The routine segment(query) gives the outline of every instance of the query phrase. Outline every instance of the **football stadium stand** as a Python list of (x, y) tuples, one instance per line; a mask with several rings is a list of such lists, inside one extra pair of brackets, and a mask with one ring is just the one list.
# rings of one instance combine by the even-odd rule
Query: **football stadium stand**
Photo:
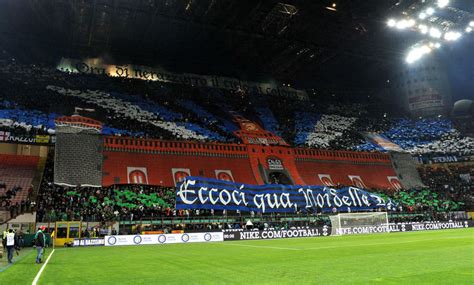
[[(57, 117), (73, 114), (75, 107), (91, 108), (96, 110), (97, 118), (104, 123), (103, 134), (132, 136), (162, 139), (175, 139), (226, 142), (239, 142), (232, 133), (239, 127), (233, 120), (233, 113), (238, 112), (274, 134), (279, 135), (291, 145), (310, 147), (320, 149), (370, 151), (387, 151), (363, 134), (370, 132), (390, 141), (403, 150), (415, 154), (450, 154), (473, 155), (474, 141), (471, 137), (465, 137), (458, 131), (450, 120), (445, 118), (425, 119), (392, 118), (378, 116), (378, 112), (373, 112), (372, 105), (356, 104), (342, 104), (336, 107), (333, 103), (321, 102), (289, 102), (279, 98), (280, 104), (273, 102), (271, 98), (262, 98), (243, 108), (239, 104), (235, 94), (231, 92), (188, 87), (163, 83), (135, 82), (140, 80), (122, 80), (114, 78), (99, 78), (95, 76), (80, 74), (67, 74), (50, 68), (15, 65), (3, 67), (1, 71), (6, 91), (16, 88), (14, 93), (6, 92), (4, 98), (0, 103), (0, 125), (4, 130), (34, 134), (54, 134), (54, 121)], [(32, 104), (32, 99), (29, 95), (32, 91), (45, 102), (41, 104)], [(27, 78), (31, 83), (26, 86), (21, 81)], [(31, 69), (35, 71), (36, 77), (29, 76)], [(62, 102), (59, 105), (52, 102)]]
[(36, 156), (16, 155), (0, 154), (0, 208), (5, 208), (9, 210), (9, 217), (15, 217), (16, 215), (25, 211), (27, 207), (30, 208), (33, 196), (32, 195), (33, 180), (36, 174), (42, 170), (39, 167), (39, 162), (40, 158)]
[(0, 0), (0, 239), (0, 284), (350, 284), (474, 284), (474, 109), (473, 96), (474, 0), (337, 1), (139, 0), (72, 1), (68, 0)]
[[(49, 157), (40, 187), (27, 193), (37, 169), (38, 157), (2, 159), (2, 179), (9, 194), (4, 196), (2, 206), (15, 216), (26, 209), (36, 211), (37, 221), (48, 222), (74, 220), (99, 221), (140, 220), (146, 218), (223, 215), (226, 211), (180, 210), (175, 209), (175, 186), (186, 177), (195, 176), (256, 185), (320, 185), (336, 188), (351, 186), (380, 193), (399, 201), (393, 210), (411, 213), (460, 210), (473, 204), (469, 183), (471, 173), (466, 167), (433, 169), (423, 164), (446, 160), (464, 162), (474, 154), (474, 140), (457, 130), (454, 123), (446, 118), (411, 119), (391, 117), (374, 105), (354, 102), (334, 103), (330, 98), (319, 101), (268, 97), (249, 94), (216, 89), (69, 73), (52, 68), (17, 64), (3, 66), (0, 70), (3, 76), (2, 87), (15, 93), (5, 92), (0, 101), (0, 142), (42, 144), (50, 146)], [(441, 182), (432, 177), (449, 177)], [(38, 194), (35, 199), (26, 193)], [(432, 197), (440, 200), (433, 205)]]

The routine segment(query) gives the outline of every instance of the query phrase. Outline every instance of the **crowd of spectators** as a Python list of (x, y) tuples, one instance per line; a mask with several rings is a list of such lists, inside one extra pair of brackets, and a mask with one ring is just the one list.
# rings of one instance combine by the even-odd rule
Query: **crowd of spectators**
[[(52, 150), (46, 167), (37, 200), (37, 222), (77, 220), (106, 222), (108, 221), (127, 220), (131, 221), (169, 219), (182, 219), (192, 217), (208, 217), (213, 216), (220, 217), (245, 215), (251, 217), (262, 216), (253, 212), (247, 213), (206, 210), (178, 210), (174, 209), (175, 201), (175, 188), (158, 186), (131, 184), (133, 185), (115, 185), (107, 187), (68, 187), (53, 184), (53, 169)], [(425, 188), (401, 190), (395, 192), (381, 189), (370, 189), (371, 192), (381, 193), (382, 197), (392, 199), (395, 204), (391, 211), (413, 214), (422, 214), (434, 217), (440, 213), (462, 210), (467, 206), (474, 205), (473, 187), (471, 183), (471, 177), (474, 173), (471, 166), (456, 166), (452, 165), (448, 167), (423, 167), (419, 169)], [(280, 214), (266, 214), (266, 219), (273, 217), (277, 219)], [(235, 225), (231, 224), (224, 227), (232, 227)], [(336, 188), (345, 187), (339, 184)], [(298, 213), (302, 215), (308, 214)]]
[(322, 115), (315, 125), (313, 130), (308, 135), (306, 139), (306, 145), (317, 148), (328, 149), (328, 148), (335, 149), (340, 149), (345, 147), (345, 144), (338, 139), (342, 138), (345, 133), (349, 130), (357, 119), (358, 118), (352, 117), (346, 117), (338, 115)]
[(15, 199), (18, 193), (22, 191), (22, 188), (18, 186), (11, 187), (10, 189), (7, 189), (6, 184), (0, 181), (0, 209), (9, 211), (11, 219), (23, 213), (28, 212), (32, 209), (33, 204), (32, 203), (32, 189), (29, 189), (27, 197), (18, 201), (18, 199)]
[(474, 138), (470, 137), (464, 137), (460, 136), (458, 132), (452, 132), (444, 135), (438, 140), (428, 143), (416, 146), (409, 150), (410, 153), (415, 154), (429, 154), (433, 156), (436, 155), (448, 155), (467, 156), (474, 155)]
[[(11, 63), (0, 66), (0, 131), (8, 131), (20, 135), (54, 134), (54, 119), (60, 116), (73, 114), (76, 107), (95, 109), (93, 113), (83, 113), (104, 122), (103, 134), (107, 134), (150, 138), (232, 142), (237, 140), (232, 133), (238, 128), (232, 120), (232, 114), (239, 114), (259, 123), (265, 128), (281, 136), (289, 143), (298, 146), (326, 149), (367, 151), (384, 151), (381, 147), (366, 139), (363, 133), (374, 132), (398, 145), (402, 150), (415, 154), (425, 154), (440, 155), (451, 154), (463, 156), (474, 155), (474, 139), (460, 135), (449, 119), (442, 118), (426, 119), (396, 119), (384, 112), (383, 106), (372, 103), (339, 102), (340, 98), (330, 96), (302, 101), (291, 98), (276, 98), (208, 88), (201, 88), (123, 78), (112, 78), (100, 75), (72, 74), (58, 70), (50, 66), (30, 65)], [(185, 216), (211, 214), (203, 211), (174, 211), (174, 189), (140, 185), (118, 185), (101, 188), (80, 187), (70, 188), (52, 184), (52, 164), (47, 164), (37, 201), (37, 215), (39, 221), (54, 220), (92, 220), (137, 219), (156, 216)], [(420, 168), (421, 178), (428, 188), (397, 192), (396, 197), (408, 211), (429, 210), (439, 211), (456, 209), (473, 202), (471, 181), (472, 169), (451, 166), (447, 168)], [(0, 184), (0, 206), (9, 209), (12, 217), (30, 209), (35, 204), (29, 195), (28, 200), (12, 203), (17, 189), (2, 189)]]
[[(0, 116), (5, 122), (1, 128), (9, 127), (15, 123), (27, 126), (51, 125), (55, 117), (73, 114), (75, 107), (81, 107), (87, 109), (95, 109), (94, 113), (83, 115), (89, 115), (104, 122), (106, 134), (129, 135), (167, 139), (189, 139), (221, 141), (233, 140), (228, 120), (214, 116), (213, 120), (200, 116), (199, 110), (188, 111), (179, 104), (178, 98), (186, 99), (180, 94), (187, 91), (181, 86), (173, 86), (144, 81), (79, 74), (68, 74), (52, 68), (18, 65), (11, 64), (0, 68), (0, 73), (4, 79), (0, 84), (2, 89), (0, 109), (3, 110)], [(193, 105), (188, 99), (188, 107)], [(92, 96), (87, 100), (88, 95)]]
[(394, 193), (393, 198), (399, 203), (399, 207), (402, 207), (402, 210), (409, 213), (425, 212), (434, 213), (454, 211), (460, 210), (463, 207), (464, 203), (455, 200), (448, 196), (444, 195), (440, 192), (432, 189), (433, 188), (424, 188), (420, 189), (412, 189), (400, 191)]
[[(143, 219), (148, 220), (175, 219), (181, 220), (185, 218), (209, 217), (224, 218), (228, 216), (237, 216), (244, 215), (250, 217), (263, 216), (256, 213), (247, 213), (204, 210), (174, 210), (175, 188), (144, 185), (117, 185), (99, 188), (81, 187), (64, 187), (56, 185), (51, 185), (47, 188), (42, 190), (38, 199), (37, 221), (40, 222), (77, 220), (106, 222), (111, 221), (139, 221)], [(390, 197), (398, 204), (392, 211), (410, 214), (418, 213), (427, 213), (432, 214), (461, 210), (465, 204), (459, 201), (460, 195), (447, 195), (443, 193), (425, 188), (423, 189), (413, 189), (391, 193)], [(265, 218), (273, 217), (278, 220), (279, 214), (265, 214)], [(300, 213), (299, 215), (308, 215)]]
[(419, 172), (423, 183), (428, 187), (435, 190), (441, 196), (454, 201), (458, 201), (470, 207), (474, 206), (474, 185), (472, 182), (472, 177), (474, 177), (474, 167), (471, 165), (461, 165), (451, 164), (453, 165), (441, 166), (424, 166), (419, 168)]
[(150, 217), (148, 218), (176, 215), (176, 211), (172, 209), (170, 203), (174, 197), (174, 191), (168, 188), (140, 185), (116, 185), (108, 187), (95, 188), (89, 187), (64, 187), (52, 184), (41, 191), (38, 201), (39, 205), (37, 216), (37, 221), (65, 221), (72, 220), (95, 221), (130, 220), (139, 220), (144, 217)]
[(367, 132), (376, 133), (400, 146), (401, 150), (416, 154), (430, 153), (472, 155), (474, 151), (474, 139), (462, 136), (454, 127), (451, 121), (445, 118), (425, 119), (397, 119), (384, 112), (385, 106), (372, 97), (362, 103), (329, 96), (304, 100), (292, 98), (275, 98), (263, 95), (255, 96), (243, 92), (196, 87), (123, 78), (112, 78), (101, 75), (71, 74), (52, 67), (11, 63), (0, 66), (0, 74), (3, 79), (0, 83), (0, 130), (9, 130), (16, 133), (54, 134), (54, 119), (63, 115), (71, 115), (76, 107), (95, 109), (94, 113), (83, 113), (104, 122), (104, 134), (170, 139), (233, 142), (237, 140), (233, 133), (237, 128), (232, 116), (238, 114), (259, 123), (265, 128), (281, 136), (292, 145), (324, 149), (367, 151), (386, 151), (363, 135)]

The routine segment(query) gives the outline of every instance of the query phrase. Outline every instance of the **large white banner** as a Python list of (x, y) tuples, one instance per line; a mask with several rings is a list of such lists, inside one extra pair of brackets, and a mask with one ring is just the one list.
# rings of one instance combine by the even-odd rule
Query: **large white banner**
[(410, 111), (418, 110), (427, 108), (440, 107), (444, 107), (444, 101), (443, 97), (438, 91), (431, 88), (430, 87), (428, 92), (422, 93), (420, 96), (418, 93), (411, 95), (408, 96), (409, 108)]
[(206, 233), (194, 233), (172, 234), (162, 234), (140, 235), (125, 235), (105, 236), (105, 246), (133, 245), (144, 245), (161, 244), (184, 243), (209, 242), (219, 242), (224, 241), (223, 232), (208, 232)]
[(282, 96), (297, 99), (308, 99), (307, 91), (287, 87), (277, 86), (277, 84), (269, 82), (261, 82), (245, 81), (234, 78), (210, 75), (202, 75), (187, 73), (174, 73), (158, 67), (151, 67), (127, 64), (123, 65), (110, 64), (105, 62), (99, 58), (91, 58), (82, 60), (66, 58), (62, 58), (56, 69), (66, 72), (103, 75), (107, 75), (113, 77), (120, 77), (174, 83), (191, 86), (217, 88), (231, 90), (236, 90), (240, 89), (246, 92), (256, 94), (263, 94), (275, 96)]

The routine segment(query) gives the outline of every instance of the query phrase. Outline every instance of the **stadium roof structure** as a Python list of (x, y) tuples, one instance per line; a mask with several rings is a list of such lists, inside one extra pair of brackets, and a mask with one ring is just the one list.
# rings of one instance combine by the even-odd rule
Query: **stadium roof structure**
[(382, 69), (389, 70), (392, 64), (401, 62), (408, 43), (392, 37), (385, 24), (388, 15), (401, 7), (410, 7), (416, 0), (366, 0), (338, 1), (268, 0), (264, 1), (220, 0), (40, 0), (24, 1), (7, 0), (0, 3), (0, 35), (14, 46), (26, 42), (31, 46), (64, 56), (106, 56), (118, 61), (162, 66), (171, 70), (224, 75), (253, 78), (267, 75), (287, 84), (297, 84), (309, 87), (316, 79), (319, 84), (340, 85), (342, 77), (347, 84), (360, 83), (363, 79), (380, 77)]

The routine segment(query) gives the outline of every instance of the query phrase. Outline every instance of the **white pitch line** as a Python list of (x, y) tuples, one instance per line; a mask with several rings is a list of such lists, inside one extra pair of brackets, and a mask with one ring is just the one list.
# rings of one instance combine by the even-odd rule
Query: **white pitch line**
[(53, 254), (55, 250), (54, 248), (51, 253), (48, 257), (44, 264), (43, 265), (40, 270), (37, 274), (35, 278), (32, 283), (32, 285), (37, 285), (38, 280), (46, 266)]

